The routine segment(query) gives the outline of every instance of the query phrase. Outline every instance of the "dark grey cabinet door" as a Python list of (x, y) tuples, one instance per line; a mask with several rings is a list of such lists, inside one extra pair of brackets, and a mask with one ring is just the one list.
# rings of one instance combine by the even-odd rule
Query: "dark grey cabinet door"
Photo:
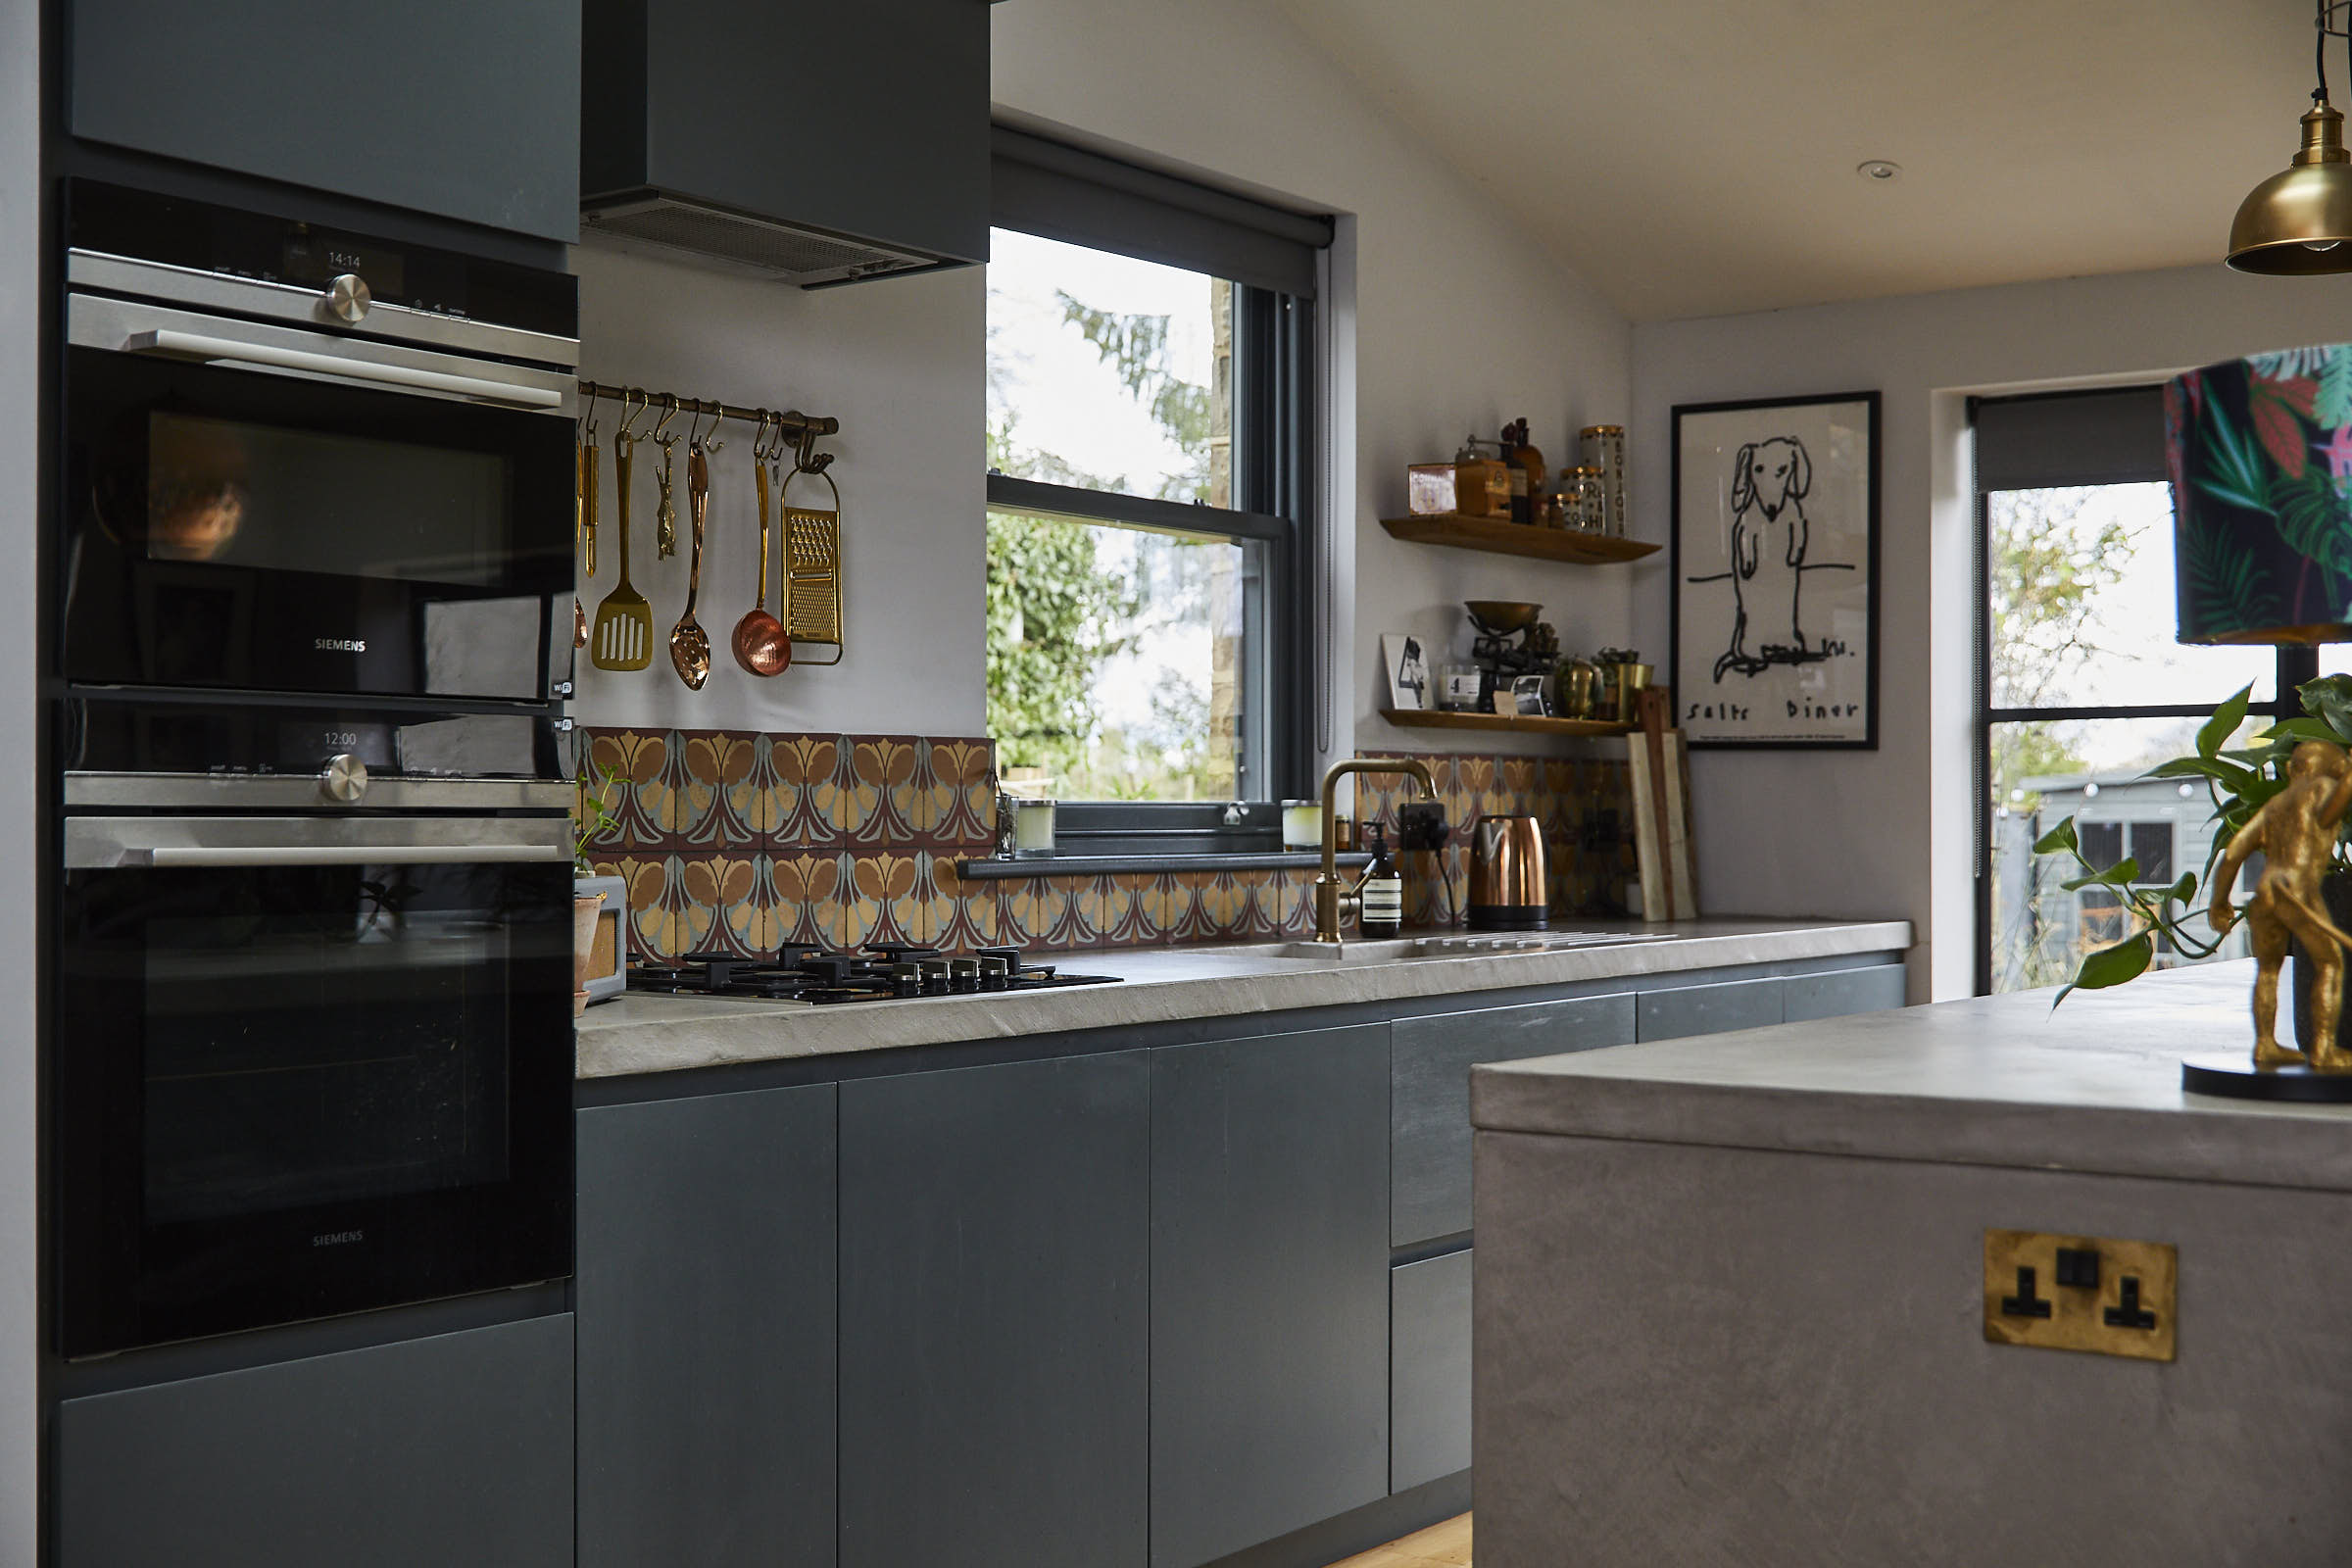
[(1626, 1044), (1635, 1039), (1635, 997), (1630, 993), (1395, 1020), (1393, 1028), (1391, 1208), (1391, 1242), (1399, 1248), (1471, 1229), (1472, 1135), (1469, 1110), (1469, 1070), (1471, 1065)]
[(858, 1081), (842, 1086), (842, 1562), (846, 1568), (1017, 1564), (1025, 1568), (1140, 1568), (1147, 1555), (1150, 1062), (1140, 1051)]
[(1794, 976), (1784, 981), (1784, 1022), (1807, 1021), (1904, 1006), (1907, 998), (1905, 965), (1894, 963)]
[(71, 0), (71, 128), (83, 138), (561, 241), (577, 237), (580, 115), (581, 0), (411, 0), (392, 8), (295, 0)]
[(1638, 1001), (1637, 1039), (1645, 1042), (1750, 1028), (1782, 1023), (1785, 980), (1776, 978), (1719, 982), (1642, 993)]
[(1391, 1489), (1396, 1493), (1467, 1469), (1471, 1465), (1472, 1359), (1472, 1252), (1467, 1250), (1392, 1269), (1392, 1415)]
[(836, 1090), (828, 1084), (585, 1109), (578, 1114), (579, 1564), (629, 1568), (650, 1563), (823, 1565), (833, 1562), (835, 1529)]
[(57, 1560), (62, 1568), (169, 1564), (175, 1568), (259, 1568), (263, 1565), (333, 1565), (337, 1568), (566, 1568), (573, 1562), (572, 1318), (559, 1315), (63, 1401), (56, 1420)]
[(1377, 1499), (1388, 1493), (1389, 1025), (1373, 1024), (1152, 1051), (1152, 1561), (1155, 1568), (1188, 1568)]

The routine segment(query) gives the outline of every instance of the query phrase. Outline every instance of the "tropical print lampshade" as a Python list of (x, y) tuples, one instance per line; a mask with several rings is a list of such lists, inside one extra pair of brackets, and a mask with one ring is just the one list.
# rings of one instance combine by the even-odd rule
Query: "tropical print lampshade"
[(2179, 640), (2184, 643), (2284, 644), (2352, 641), (2352, 345), (2331, 345), (2258, 355), (2204, 368), (2173, 379), (2165, 389), (2168, 462), (2175, 502)]

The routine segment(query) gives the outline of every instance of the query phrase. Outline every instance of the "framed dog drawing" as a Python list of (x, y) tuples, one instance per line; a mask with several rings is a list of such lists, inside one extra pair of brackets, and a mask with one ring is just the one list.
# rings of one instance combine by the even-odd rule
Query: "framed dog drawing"
[(1879, 393), (1872, 391), (1820, 397), (1677, 406), (1673, 412), (1673, 689), (1680, 726), (1691, 746), (1876, 749), (1878, 736)]

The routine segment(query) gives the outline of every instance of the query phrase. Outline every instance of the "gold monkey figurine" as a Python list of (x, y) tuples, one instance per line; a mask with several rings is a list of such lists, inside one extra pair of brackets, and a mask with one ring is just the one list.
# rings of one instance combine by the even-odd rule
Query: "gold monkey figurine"
[[(2328, 1073), (2352, 1071), (2352, 1053), (2336, 1043), (2347, 950), (2352, 950), (2352, 936), (2338, 929), (2328, 916), (2321, 892), (2340, 824), (2352, 803), (2352, 759), (2340, 745), (2308, 740), (2297, 746), (2289, 760), (2287, 787), (2258, 808), (2231, 838), (2214, 874), (2209, 918), (2214, 931), (2225, 934), (2237, 918), (2229, 897), (2244, 860), (2259, 851), (2267, 861), (2245, 910), (2258, 968), (2252, 1007), (2256, 1034), (2252, 1060), (2259, 1069), (2301, 1063)], [(2276, 1031), (2278, 980), (2290, 938), (2300, 938), (2316, 971), (2311, 997), (2311, 1054), (2279, 1045)]]

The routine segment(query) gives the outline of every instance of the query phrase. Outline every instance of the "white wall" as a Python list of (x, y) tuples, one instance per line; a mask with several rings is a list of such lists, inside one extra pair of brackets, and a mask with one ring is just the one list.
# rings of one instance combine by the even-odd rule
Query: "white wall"
[[(1919, 929), (1911, 979), (1915, 1000), (1965, 995), (1973, 988), (1971, 719), (1973, 498), (1964, 406), (1967, 394), (2151, 377), (2262, 349), (2352, 339), (2352, 279), (2256, 279), (2215, 265), (1644, 325), (1634, 330), (1635, 416), (1630, 435), (1635, 532), (1651, 541), (1669, 537), (1671, 409), (1678, 403), (1875, 389), (1882, 391), (1881, 745), (1876, 754), (1697, 752), (1692, 759), (1693, 808), (1703, 896), (1708, 912), (1909, 917)], [(1665, 650), (1670, 589), (1663, 555), (1637, 571), (1636, 620), (1642, 645)]]
[[(846, 650), (838, 669), (799, 666), (766, 680), (744, 673), (729, 653), (730, 630), (754, 601), (759, 546), (749, 426), (727, 421), (712, 459), (710, 519), (697, 618), (712, 642), (712, 674), (701, 693), (689, 693), (671, 669), (666, 641), (684, 607), (689, 560), (685, 443), (674, 449), (678, 553), (658, 561), (654, 541), (656, 445), (637, 447), (631, 571), (634, 585), (653, 602), (658, 644), (653, 666), (634, 674), (598, 671), (581, 655), (574, 713), (585, 724), (976, 736), (985, 734), (984, 282), (978, 269), (814, 291), (672, 262), (583, 246), (572, 253), (580, 279), (584, 378), (742, 404), (839, 416), (842, 433), (822, 441), (842, 495)], [(614, 404), (601, 404), (603, 469), (599, 574), (582, 595), (590, 616), (616, 579)], [(803, 477), (792, 486), (795, 504), (825, 506), (824, 486)], [(769, 610), (776, 611), (780, 565), (771, 553)]]
[[(1461, 599), (1539, 599), (1568, 647), (1588, 650), (1628, 636), (1626, 568), (1581, 568), (1396, 542), (1376, 521), (1401, 511), (1406, 464), (1449, 457), (1466, 432), (1492, 436), (1504, 420), (1525, 415), (1549, 462), (1573, 458), (1574, 431), (1584, 423), (1621, 422), (1629, 404), (1630, 327), (1594, 290), (1520, 230), (1468, 180), (1386, 113), (1375, 95), (1272, 11), (1240, 0), (1007, 0), (994, 9), (994, 97), (1001, 113), (1311, 208), (1348, 215), (1334, 260), (1341, 285), (1326, 308), (1353, 331), (1352, 381), (1334, 398), (1334, 497), (1342, 510), (1337, 553), (1344, 592), (1334, 626), (1341, 683), (1333, 750), (1403, 745), (1451, 750), (1460, 737), (1393, 728), (1380, 718), (1379, 633), (1410, 630), (1468, 651)], [(1491, 749), (1544, 750), (1544, 743), (1496, 736)]]
[(40, 91), (37, 6), (0, 5), (0, 551), (20, 565), (0, 586), (0, 665), (28, 677), (0, 684), (0, 753), (17, 759), (0, 779), (0, 1564), (31, 1564), (36, 1556), (37, 1438), (36, 1016), (35, 874), (40, 861), (34, 760), (39, 754), (36, 691), (28, 672), (37, 669), (38, 573), (25, 568), (36, 556), (37, 369)]

